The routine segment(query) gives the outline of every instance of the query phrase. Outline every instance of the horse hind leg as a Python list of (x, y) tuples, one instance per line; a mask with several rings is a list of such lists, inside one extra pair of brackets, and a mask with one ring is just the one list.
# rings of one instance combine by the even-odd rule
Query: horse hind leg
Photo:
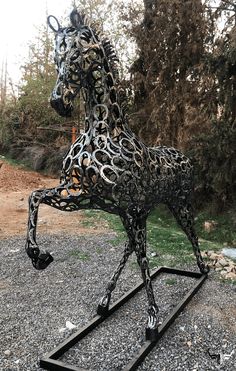
[(124, 224), (128, 235), (131, 242), (137, 258), (137, 261), (141, 270), (142, 277), (144, 284), (147, 296), (148, 304), (148, 318), (146, 330), (146, 339), (151, 341), (155, 341), (158, 336), (158, 326), (159, 322), (158, 315), (159, 310), (155, 300), (152, 284), (149, 268), (149, 264), (148, 259), (146, 253), (146, 241), (147, 237), (146, 232), (146, 222), (148, 214), (145, 212), (139, 212), (135, 209), (132, 214), (126, 219)]
[(187, 203), (176, 206), (169, 206), (169, 208), (178, 223), (187, 236), (192, 245), (195, 257), (196, 257), (197, 264), (200, 270), (203, 274), (207, 274), (209, 271), (209, 267), (207, 266), (203, 260), (199, 246), (198, 239), (194, 227), (194, 220), (192, 207), (190, 203), (186, 202)]
[(129, 244), (127, 244), (123, 256), (117, 269), (113, 275), (107, 287), (106, 292), (101, 301), (98, 307), (98, 314), (102, 315), (106, 315), (108, 308), (111, 295), (111, 292), (115, 289), (118, 278), (128, 258), (133, 251), (135, 251), (137, 258), (137, 260), (141, 270), (142, 276), (146, 291), (148, 300), (148, 321), (146, 331), (146, 339), (153, 341), (157, 338), (158, 334), (158, 308), (155, 302), (155, 300), (151, 280), (148, 261), (146, 254), (146, 215), (139, 218), (136, 216), (131, 216), (127, 217), (127, 214), (125, 218), (121, 218), (127, 233), (129, 240)]
[[(38, 215), (39, 205), (43, 203), (63, 211), (72, 211), (80, 209), (79, 201), (75, 202), (76, 198), (69, 196), (67, 189), (62, 186), (58, 186), (60, 187), (50, 189), (46, 189), (34, 191), (29, 198), (29, 210), (28, 225), (26, 245), (25, 247), (28, 255), (31, 259), (34, 267), (39, 270), (45, 269), (53, 260), (53, 258), (48, 251), (40, 251), (37, 244), (36, 239), (36, 234)], [(84, 200), (80, 196), (80, 201)]]
[(119, 277), (129, 257), (133, 251), (132, 247), (130, 243), (127, 243), (122, 257), (116, 270), (112, 276), (106, 288), (105, 294), (104, 295), (101, 299), (97, 309), (97, 314), (104, 316), (107, 314), (111, 297), (112, 292), (115, 288)]
[(146, 253), (146, 220), (145, 222), (145, 226), (142, 226), (143, 223), (141, 221), (141, 228), (135, 231), (135, 251), (137, 258), (138, 263), (140, 267), (142, 276), (146, 291), (147, 295), (148, 303), (148, 320), (146, 330), (146, 339), (151, 341), (155, 341), (158, 336), (158, 314), (159, 310), (155, 300), (149, 269), (149, 264), (148, 259)]

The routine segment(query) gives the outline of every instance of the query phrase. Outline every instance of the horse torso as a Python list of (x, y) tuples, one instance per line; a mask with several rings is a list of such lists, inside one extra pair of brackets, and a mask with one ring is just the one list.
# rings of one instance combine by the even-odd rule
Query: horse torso
[(171, 201), (172, 197), (184, 196), (185, 190), (189, 192), (191, 180), (192, 168), (189, 159), (181, 153), (173, 148), (162, 146), (154, 148), (148, 148), (140, 141), (135, 136), (130, 130), (121, 132), (118, 137), (114, 138), (107, 133), (96, 135), (90, 130), (81, 135), (71, 147), (64, 160), (62, 172), (62, 183), (68, 186), (70, 194), (78, 195), (109, 200), (119, 208), (124, 209), (128, 208), (131, 204), (151, 208), (159, 203), (167, 203)]

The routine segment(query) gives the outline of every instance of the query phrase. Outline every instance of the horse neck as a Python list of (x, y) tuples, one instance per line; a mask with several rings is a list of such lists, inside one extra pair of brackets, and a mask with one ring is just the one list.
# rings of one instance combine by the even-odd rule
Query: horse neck
[[(113, 139), (118, 138), (121, 132), (129, 131), (127, 120), (127, 116), (124, 112), (124, 93), (120, 87), (119, 80), (115, 78), (114, 74), (105, 57), (104, 56), (103, 64), (100, 65), (100, 69), (94, 71), (94, 75), (101, 77), (94, 80), (92, 80), (85, 92), (86, 131), (92, 131), (96, 135), (109, 133), (109, 136)], [(106, 62), (106, 67), (103, 66)]]

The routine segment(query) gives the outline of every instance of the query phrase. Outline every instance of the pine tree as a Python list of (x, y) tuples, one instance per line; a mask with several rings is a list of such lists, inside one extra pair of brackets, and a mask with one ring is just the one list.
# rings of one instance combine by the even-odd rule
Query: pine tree
[(202, 59), (205, 52), (205, 46), (209, 39), (209, 24), (206, 18), (205, 8), (201, 0), (144, 0), (144, 15), (142, 23), (133, 29), (133, 33), (138, 44), (139, 56), (131, 68), (133, 75), (135, 99), (135, 116), (134, 127), (147, 143), (154, 144), (163, 143), (183, 148), (184, 134), (188, 125), (189, 112), (194, 113), (199, 107), (200, 96), (199, 85)]

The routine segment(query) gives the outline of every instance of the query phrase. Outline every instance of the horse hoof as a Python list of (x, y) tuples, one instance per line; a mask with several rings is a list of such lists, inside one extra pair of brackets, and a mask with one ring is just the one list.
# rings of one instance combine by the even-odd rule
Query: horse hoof
[(202, 274), (208, 274), (210, 270), (209, 266), (206, 264), (204, 264), (200, 266), (200, 270)]
[(159, 336), (158, 328), (152, 329), (147, 327), (146, 330), (146, 340), (150, 341), (152, 342), (157, 341), (157, 340)]
[(42, 270), (46, 268), (47, 268), (48, 265), (54, 260), (50, 253), (46, 251), (45, 253), (40, 253), (38, 257), (37, 257), (35, 261), (33, 259), (33, 266), (38, 270)]
[(106, 317), (108, 313), (109, 309), (109, 307), (107, 306), (102, 306), (100, 303), (97, 308), (97, 314), (103, 317)]

